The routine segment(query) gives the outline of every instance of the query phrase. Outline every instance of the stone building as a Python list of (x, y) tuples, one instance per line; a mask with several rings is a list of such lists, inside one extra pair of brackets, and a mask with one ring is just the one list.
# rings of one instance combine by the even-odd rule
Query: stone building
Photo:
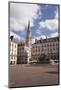
[(9, 53), (10, 60), (10, 64), (17, 64), (17, 43), (13, 41), (10, 40), (10, 46), (9, 44), (10, 48), (10, 55)]
[(32, 44), (32, 60), (38, 60), (40, 56), (40, 55), (44, 54), (48, 57), (46, 58), (54, 59), (58, 59), (59, 61), (59, 37), (53, 37), (55, 38), (51, 38), (45, 39), (35, 40), (35, 42), (36, 43)]
[[(59, 60), (59, 37), (55, 37), (53, 38), (43, 39), (37, 40), (36, 38), (35, 43), (34, 42), (31, 46), (31, 48), (28, 53), (30, 54), (27, 54), (27, 50), (28, 52), (27, 48), (28, 49), (30, 48), (26, 46), (26, 43), (22, 42), (21, 43), (17, 43), (13, 41), (10, 41), (10, 64), (23, 64), (30, 63), (30, 59), (28, 63), (28, 59), (30, 56), (27, 55), (31, 55), (31, 61), (32, 60), (37, 60), (38, 62), (38, 60), (40, 56), (40, 55), (44, 54), (48, 57), (46, 58), (55, 59)], [(30, 51), (31, 49), (31, 53)], [(26, 51), (25, 49), (26, 48)]]
[(27, 55), (24, 49), (25, 49), (25, 43), (22, 42), (18, 44), (18, 48), (17, 55), (17, 64), (26, 64), (27, 62)]

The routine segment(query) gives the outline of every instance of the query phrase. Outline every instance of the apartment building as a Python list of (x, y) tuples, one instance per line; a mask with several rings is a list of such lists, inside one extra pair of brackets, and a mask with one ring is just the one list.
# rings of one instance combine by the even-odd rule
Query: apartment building
[(27, 54), (25, 50), (25, 43), (22, 42), (18, 44), (18, 48), (17, 55), (17, 64), (23, 64), (27, 63)]
[(48, 58), (53, 59), (59, 59), (59, 37), (53, 37), (55, 38), (42, 39), (38, 40), (36, 39), (34, 44), (32, 44), (32, 60), (38, 60), (41, 54), (45, 54)]
[(17, 64), (17, 43), (15, 42), (10, 40), (10, 46), (9, 44), (10, 48), (10, 55), (9, 53), (10, 59), (10, 64)]

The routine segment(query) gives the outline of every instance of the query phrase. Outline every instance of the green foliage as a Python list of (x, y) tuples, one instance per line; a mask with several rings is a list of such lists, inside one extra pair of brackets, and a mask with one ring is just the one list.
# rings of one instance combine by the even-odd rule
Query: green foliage
[(49, 57), (48, 59), (47, 56), (45, 54), (41, 54), (39, 57), (39, 63), (43, 63), (42, 64), (46, 63), (50, 63)]

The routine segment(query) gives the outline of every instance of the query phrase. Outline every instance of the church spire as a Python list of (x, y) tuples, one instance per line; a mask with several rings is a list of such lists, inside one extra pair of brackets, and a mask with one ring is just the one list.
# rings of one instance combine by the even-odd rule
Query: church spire
[(30, 33), (30, 29), (29, 31), (30, 27), (30, 20), (28, 20), (28, 30)]
[(26, 40), (26, 44), (25, 49), (27, 53), (27, 62), (29, 65), (31, 58), (31, 52), (32, 40), (31, 33), (30, 24), (30, 20), (28, 20), (28, 24), (27, 33)]
[(28, 25), (27, 32), (26, 43), (28, 47), (31, 43), (31, 33), (30, 24), (30, 20), (28, 20)]

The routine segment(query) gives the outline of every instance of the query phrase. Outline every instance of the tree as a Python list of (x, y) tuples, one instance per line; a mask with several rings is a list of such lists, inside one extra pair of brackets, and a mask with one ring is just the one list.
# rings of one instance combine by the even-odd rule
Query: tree
[(44, 54), (41, 54), (39, 57), (39, 63), (44, 63), (42, 64), (47, 63), (49, 63), (50, 62), (48, 57), (47, 59), (47, 56)]

